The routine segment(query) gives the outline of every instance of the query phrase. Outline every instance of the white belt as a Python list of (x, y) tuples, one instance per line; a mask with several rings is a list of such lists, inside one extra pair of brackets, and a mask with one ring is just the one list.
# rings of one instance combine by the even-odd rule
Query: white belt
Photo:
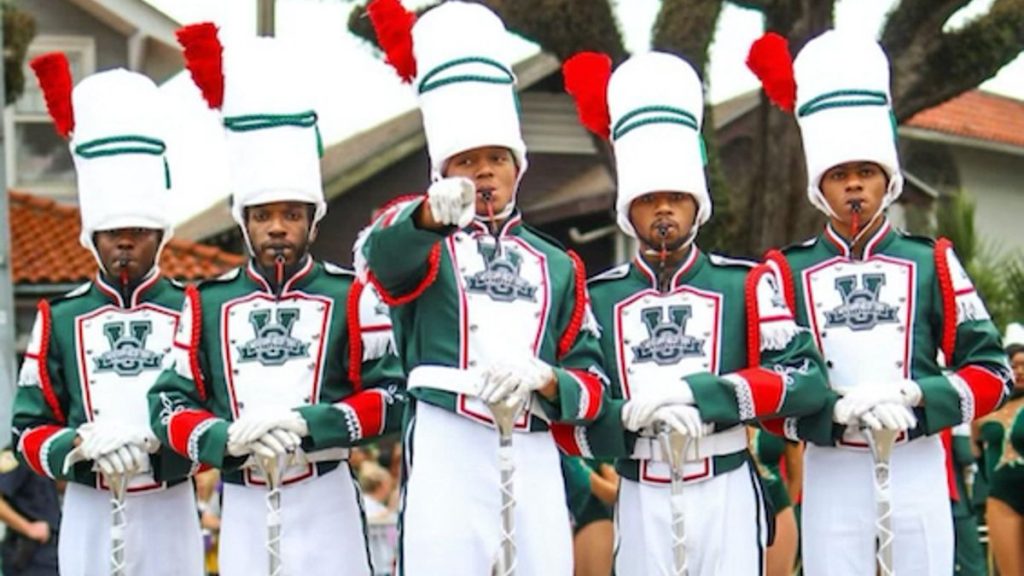
[(481, 372), (474, 370), (465, 370), (452, 367), (433, 365), (421, 365), (413, 369), (409, 374), (407, 382), (407, 389), (428, 388), (477, 397), (483, 385), (483, 378)]
[[(478, 370), (466, 370), (452, 367), (436, 365), (419, 365), (409, 373), (406, 386), (408, 390), (421, 389), (434, 389), (477, 398), (483, 386), (483, 373)], [(536, 396), (532, 395), (529, 404), (529, 413), (547, 422), (551, 420), (539, 405)]]
[[(707, 436), (691, 441), (684, 459), (688, 462), (697, 462), (713, 456), (732, 454), (747, 449), (747, 434), (744, 426), (736, 426), (728, 430)], [(668, 461), (663, 454), (660, 439), (656, 437), (639, 437), (636, 442), (631, 458), (639, 460), (652, 460), (662, 462)]]
[[(303, 466), (320, 462), (324, 462), (348, 460), (350, 453), (350, 449), (342, 447), (337, 447), (308, 452), (298, 450), (294, 455), (293, 461), (289, 463), (292, 466)], [(254, 455), (247, 458), (241, 467), (257, 467), (256, 458)]]

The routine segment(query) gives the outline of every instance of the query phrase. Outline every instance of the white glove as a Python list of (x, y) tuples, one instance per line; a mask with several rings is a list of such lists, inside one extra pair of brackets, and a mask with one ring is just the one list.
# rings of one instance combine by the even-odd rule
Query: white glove
[(301, 444), (301, 438), (297, 433), (281, 428), (274, 428), (251, 443), (249, 445), (250, 451), (257, 456), (266, 459), (275, 459), (279, 457), (294, 453)]
[(923, 396), (919, 385), (911, 380), (903, 380), (893, 384), (875, 385), (859, 385), (844, 394), (842, 398), (836, 403), (834, 411), (834, 421), (840, 424), (848, 425), (857, 423), (866, 413), (879, 404), (890, 403), (910, 407), (919, 406)]
[(434, 182), (429, 188), (427, 198), (433, 219), (442, 224), (457, 226), (461, 228), (468, 225), (475, 215), (476, 188), (472, 181), (463, 177), (454, 177), (450, 178), (443, 178)]
[(661, 386), (644, 392), (642, 396), (631, 399), (624, 404), (622, 411), (622, 421), (625, 428), (632, 431), (637, 432), (652, 425), (655, 420), (655, 415), (658, 409), (666, 406), (685, 405), (692, 405), (694, 401), (693, 393), (686, 381), (680, 381), (670, 386)]
[(861, 421), (871, 429), (876, 431), (884, 429), (898, 431), (903, 431), (915, 428), (917, 424), (917, 420), (911, 409), (900, 403), (890, 403), (886, 402), (876, 406), (862, 416)]
[(150, 469), (149, 455), (137, 445), (132, 443), (128, 443), (108, 453), (100, 455), (95, 458), (96, 467), (106, 476), (110, 477), (114, 475), (131, 476)]
[(661, 407), (656, 410), (653, 417), (653, 422), (662, 422), (668, 425), (673, 431), (691, 438), (699, 438), (704, 436), (705, 428), (698, 409), (693, 406), (684, 404), (675, 404)]
[(75, 431), (83, 439), (78, 449), (84, 459), (89, 460), (96, 460), (99, 456), (110, 453), (128, 444), (135, 445), (140, 451), (152, 453), (158, 451), (160, 444), (150, 429), (132, 427), (116, 421), (101, 420), (84, 424)]
[(533, 356), (526, 356), (517, 361), (511, 362), (497, 362), (484, 371), (484, 382), (478, 396), (487, 404), (506, 402), (513, 404), (521, 398), (527, 397), (533, 392), (541, 389), (555, 378), (555, 373), (549, 364)]
[[(241, 416), (229, 426), (228, 431), (227, 452), (233, 456), (243, 456), (254, 452), (253, 443), (264, 440), (267, 434), (274, 430), (281, 430), (289, 432), (298, 437), (300, 441), (296, 445), (301, 442), (301, 438), (308, 435), (308, 425), (302, 416), (297, 411), (284, 409), (249, 413)], [(289, 445), (294, 443), (288, 440)]]

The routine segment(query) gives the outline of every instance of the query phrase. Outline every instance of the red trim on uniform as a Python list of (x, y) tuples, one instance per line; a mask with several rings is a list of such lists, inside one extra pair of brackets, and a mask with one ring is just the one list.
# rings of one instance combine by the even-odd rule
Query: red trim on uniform
[(574, 292), (575, 300), (573, 311), (570, 321), (558, 344), (558, 357), (562, 358), (571, 350), (578, 336), (583, 323), (587, 304), (586, 277), (585, 264), (575, 251), (569, 250), (568, 254), (572, 261), (574, 273), (575, 288)]
[(350, 396), (341, 402), (351, 408), (357, 416), (362, 432), (362, 439), (378, 436), (383, 433), (385, 422), (385, 412), (386, 404), (382, 390), (366, 390)]
[(397, 307), (408, 303), (416, 299), (436, 280), (440, 266), (441, 251), (441, 247), (440, 243), (436, 243), (429, 253), (427, 262), (428, 268), (423, 280), (410, 292), (404, 295), (396, 297), (386, 290), (372, 271), (369, 271), (368, 278), (372, 285), (375, 287), (384, 303), (390, 307)]
[(957, 317), (955, 296), (948, 257), (948, 251), (953, 248), (951, 241), (945, 238), (938, 238), (935, 243), (934, 254), (936, 270), (940, 291), (943, 315), (941, 346), (947, 366), (952, 366), (955, 347)]
[(190, 437), (195, 428), (203, 422), (216, 417), (211, 413), (205, 410), (193, 409), (188, 409), (173, 413), (169, 418), (167, 425), (167, 434), (170, 446), (174, 451), (186, 457), (191, 457), (188, 453), (188, 445)]
[(585, 389), (589, 397), (587, 409), (582, 418), (586, 420), (592, 420), (598, 417), (603, 400), (604, 387), (600, 379), (595, 375), (587, 371), (575, 369), (568, 369), (567, 372), (577, 380), (581, 388)]
[[(390, 200), (375, 210), (371, 216), (371, 223), (380, 219), (379, 227), (384, 228), (390, 225), (401, 210), (400, 205), (412, 202), (419, 199), (426, 200), (427, 195), (422, 193), (401, 195)], [(380, 218), (383, 214), (384, 218)]]
[(796, 308), (796, 298), (794, 278), (792, 270), (787, 260), (782, 252), (776, 249), (771, 249), (765, 255), (765, 259), (774, 263), (778, 266), (781, 277), (783, 295), (791, 311), (795, 312)]
[(571, 456), (584, 456), (582, 449), (576, 440), (575, 431), (575, 426), (569, 424), (559, 423), (550, 423), (550, 430), (554, 440), (559, 449), (565, 454)]
[(37, 364), (42, 392), (45, 400), (57, 422), (61, 424), (66, 423), (66, 418), (54, 389), (49, 373), (48, 364), (48, 356), (50, 339), (52, 328), (52, 312), (49, 302), (45, 300), (40, 300), (37, 306), (42, 324)]
[(957, 375), (965, 381), (970, 388), (974, 398), (974, 419), (978, 418), (987, 414), (996, 409), (1004, 393), (1004, 381), (998, 376), (982, 367), (974, 365), (969, 365), (957, 371)]
[(41, 459), (41, 450), (45, 442), (64, 429), (62, 426), (54, 425), (44, 425), (32, 428), (22, 435), (20, 441), (20, 449), (26, 461), (36, 474), (46, 477), (50, 476), (46, 472)]
[(786, 438), (785, 431), (785, 418), (777, 418), (760, 420), (759, 423), (761, 428), (775, 436), (782, 438)]
[(195, 386), (201, 401), (206, 401), (206, 389), (199, 359), (199, 346), (201, 334), (201, 322), (202, 318), (200, 298), (198, 290), (194, 284), (189, 284), (185, 291), (185, 297), (188, 301), (191, 314), (191, 332), (188, 353), (190, 368)]
[(747, 276), (744, 290), (747, 321), (747, 365), (751, 367), (760, 366), (760, 317), (757, 290), (758, 284), (762, 276), (772, 273), (770, 267), (764, 264), (759, 264)]
[(361, 365), (362, 357), (362, 332), (360, 320), (360, 299), (365, 286), (362, 281), (357, 280), (351, 285), (346, 305), (346, 309), (349, 345), (349, 362), (348, 377), (356, 393), (362, 391)]
[(944, 451), (944, 460), (947, 484), (950, 500), (957, 503), (960, 499), (955, 479), (954, 462), (952, 439), (952, 428), (945, 428), (940, 433), (940, 437)]
[(757, 367), (744, 369), (735, 373), (742, 378), (749, 384), (754, 403), (755, 415), (759, 417), (778, 412), (785, 394), (785, 382), (781, 374), (764, 368)]

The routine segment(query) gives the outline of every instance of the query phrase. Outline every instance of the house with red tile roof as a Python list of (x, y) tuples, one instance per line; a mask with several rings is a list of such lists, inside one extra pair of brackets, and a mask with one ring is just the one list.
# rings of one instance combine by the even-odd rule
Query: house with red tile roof
[(971, 90), (911, 117), (900, 128), (902, 161), (909, 172), (940, 194), (965, 193), (976, 202), (975, 224), (980, 236), (999, 250), (1024, 250), (1024, 229), (1021, 225), (1021, 216), (1024, 212), (1024, 171), (1020, 168), (1024, 157), (1024, 101), (979, 90)]
[[(78, 241), (81, 227), (78, 207), (60, 203), (52, 199), (11, 190), (9, 198), (12, 274), (14, 283), (17, 350), (22, 351), (27, 342), (38, 299), (52, 297), (62, 294), (93, 278), (97, 270), (95, 259)], [(244, 263), (245, 257), (216, 248), (173, 237), (164, 248), (159, 262), (163, 275), (185, 282), (194, 281), (217, 276)]]

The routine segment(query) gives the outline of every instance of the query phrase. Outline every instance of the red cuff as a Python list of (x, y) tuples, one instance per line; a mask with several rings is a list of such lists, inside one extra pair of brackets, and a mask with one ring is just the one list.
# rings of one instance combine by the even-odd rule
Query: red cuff
[(386, 420), (385, 416), (387, 403), (384, 392), (380, 390), (367, 390), (353, 395), (339, 403), (352, 412), (358, 421), (358, 432), (353, 435), (352, 441), (382, 435)]
[(749, 385), (754, 406), (755, 416), (760, 417), (778, 412), (781, 407), (785, 394), (785, 382), (781, 374), (774, 371), (762, 368), (749, 368), (736, 372), (736, 375), (743, 378)]
[(27, 431), (21, 436), (20, 443), (20, 449), (26, 461), (31, 469), (38, 475), (53, 478), (52, 474), (48, 472), (48, 465), (43, 462), (42, 453), (42, 447), (46, 442), (64, 429), (63, 427), (55, 425), (43, 425), (31, 429)]
[(597, 418), (603, 402), (604, 387), (600, 379), (595, 375), (589, 372), (575, 369), (570, 369), (565, 371), (578, 382), (580, 389), (579, 396), (580, 400), (579, 415), (579, 419), (590, 420)]
[(966, 382), (974, 397), (974, 419), (978, 418), (995, 410), (1004, 394), (1004, 384), (1003, 380), (991, 372), (979, 366), (968, 366), (957, 371), (957, 375)]
[(171, 449), (188, 458), (193, 457), (189, 453), (189, 441), (194, 430), (205, 421), (215, 418), (213, 414), (207, 411), (194, 409), (189, 409), (173, 413), (168, 419), (167, 428), (167, 434)]

